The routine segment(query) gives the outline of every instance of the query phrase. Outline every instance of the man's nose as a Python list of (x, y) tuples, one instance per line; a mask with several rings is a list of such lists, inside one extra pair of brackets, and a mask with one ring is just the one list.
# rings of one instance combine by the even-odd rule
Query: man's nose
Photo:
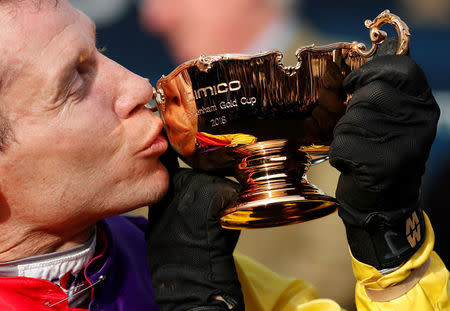
[(121, 93), (117, 100), (115, 105), (115, 109), (117, 114), (120, 118), (125, 119), (130, 117), (137, 111), (142, 108), (149, 103), (153, 96), (153, 88), (150, 83), (148, 79), (142, 77), (132, 73), (128, 72), (126, 79), (122, 80), (121, 87)]

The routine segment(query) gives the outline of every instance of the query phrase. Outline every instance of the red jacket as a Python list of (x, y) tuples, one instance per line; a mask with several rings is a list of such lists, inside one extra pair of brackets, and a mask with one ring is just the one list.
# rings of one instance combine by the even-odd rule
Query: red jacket
[(56, 301), (60, 301), (67, 298), (67, 295), (55, 284), (46, 280), (23, 277), (10, 277), (6, 278), (0, 278), (0, 306), (2, 311), (51, 311), (71, 311), (84, 310), (86, 309), (69, 308), (67, 300), (56, 305), (51, 308), (45, 303)]

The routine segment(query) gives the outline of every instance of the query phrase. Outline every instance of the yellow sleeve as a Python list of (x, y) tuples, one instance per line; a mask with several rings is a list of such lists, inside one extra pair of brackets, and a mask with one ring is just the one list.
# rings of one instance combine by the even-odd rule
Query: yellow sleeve
[(315, 289), (309, 284), (301, 280), (290, 278), (285, 278), (273, 272), (264, 266), (235, 251), (234, 255), (236, 266), (243, 292), (246, 307), (246, 311), (340, 311), (342, 310), (336, 302), (328, 299), (318, 299)]
[(425, 311), (450, 310), (449, 293), (449, 272), (440, 258), (433, 250), (434, 244), (434, 233), (430, 221), (425, 214), (426, 229), (427, 233), (423, 244), (419, 250), (404, 264), (398, 269), (388, 274), (383, 275), (373, 267), (360, 262), (352, 257), (352, 263), (354, 274), (357, 280), (355, 294), (355, 300), (358, 311), (407, 311), (416, 310)]
[[(359, 311), (450, 311), (450, 301), (449, 272), (437, 254), (432, 251), (434, 244), (434, 233), (428, 217), (425, 215), (427, 233), (424, 243), (414, 256), (394, 272), (384, 275), (373, 267), (358, 261), (352, 257), (352, 262), (354, 274), (357, 280), (355, 295), (356, 305)], [(318, 299), (315, 289), (309, 284), (301, 280), (290, 278), (285, 278), (271, 271), (262, 265), (239, 253), (235, 252), (234, 257), (246, 304), (246, 311), (343, 311), (337, 303), (328, 299)]]

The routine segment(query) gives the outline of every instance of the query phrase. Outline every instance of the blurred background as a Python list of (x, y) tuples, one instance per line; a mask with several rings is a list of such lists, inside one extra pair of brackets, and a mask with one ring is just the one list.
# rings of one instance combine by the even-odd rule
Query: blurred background
[[(450, 69), (450, 0), (381, 0), (369, 2), (343, 0), (339, 1), (325, 0), (320, 1), (266, 0), (71, 0), (72, 4), (90, 16), (97, 24), (98, 47), (106, 49), (105, 54), (136, 73), (147, 77), (154, 86), (162, 74), (167, 74), (179, 64), (202, 54), (235, 53), (254, 53), (270, 49), (277, 49), (283, 51), (285, 65), (295, 65), (295, 49), (312, 43), (319, 45), (343, 41), (360, 41), (370, 47), (369, 33), (364, 24), (364, 20), (373, 18), (386, 9), (399, 16), (409, 25), (412, 36), (410, 45), (411, 55), (424, 70), (441, 109), (441, 116), (436, 140), (433, 146), (424, 180), (424, 206), (433, 221), (438, 240), (436, 247), (449, 266), (449, 251), (444, 241), (449, 235), (448, 227), (443, 222), (445, 208), (449, 205), (450, 173), (450, 86), (448, 77)], [(284, 276), (304, 279), (313, 284), (321, 297), (334, 299), (349, 311), (354, 310), (353, 301), (354, 282), (347, 247), (344, 228), (336, 213), (327, 217), (307, 223), (272, 229), (243, 231), (238, 246), (239, 251), (252, 257)], [(311, 168), (308, 179), (330, 195), (334, 195), (338, 173), (325, 162)], [(383, 29), (393, 36), (397, 33), (392, 27), (386, 25)], [(146, 216), (146, 208), (136, 212)]]

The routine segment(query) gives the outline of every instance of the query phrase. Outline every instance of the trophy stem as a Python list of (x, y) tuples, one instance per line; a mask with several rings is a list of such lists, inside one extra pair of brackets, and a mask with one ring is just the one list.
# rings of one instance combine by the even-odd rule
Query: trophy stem
[(303, 222), (328, 215), (336, 210), (336, 200), (332, 197), (328, 196), (315, 186), (307, 182), (306, 173), (311, 163), (311, 158), (307, 152), (301, 151), (297, 143), (281, 139), (259, 142), (234, 148), (233, 152), (236, 156), (235, 175), (242, 187), (237, 203), (232, 207), (222, 211), (220, 220), (222, 227), (232, 229), (242, 229), (272, 227)]

